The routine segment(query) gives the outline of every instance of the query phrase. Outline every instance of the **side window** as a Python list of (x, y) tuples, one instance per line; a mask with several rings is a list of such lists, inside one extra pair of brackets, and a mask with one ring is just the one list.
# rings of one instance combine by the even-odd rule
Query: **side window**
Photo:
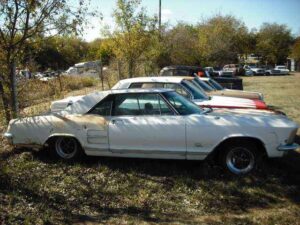
[(139, 109), (138, 98), (137, 100), (138, 95), (136, 94), (129, 94), (127, 95), (116, 95), (115, 100), (114, 111), (113, 115), (117, 116), (120, 115), (139, 115)]
[(141, 111), (141, 115), (160, 115), (160, 106), (158, 101), (158, 97), (157, 94), (143, 94), (138, 97), (140, 98), (138, 98)]
[(174, 70), (174, 76), (186, 76), (190, 75), (190, 71), (189, 70), (179, 69), (178, 70)]
[(126, 115), (171, 115), (175, 114), (173, 112), (165, 102), (160, 95), (156, 94), (150, 94), (132, 94), (120, 95), (116, 95), (115, 99), (115, 103), (113, 115), (117, 116)]
[(137, 88), (141, 88), (143, 84), (141, 83), (132, 83), (129, 88), (132, 89)]
[(161, 115), (174, 115), (174, 113), (169, 107), (165, 101), (163, 100), (161, 96), (158, 96), (158, 98), (160, 109)]
[(164, 86), (164, 88), (173, 89), (179, 94), (187, 98), (190, 98), (190, 94), (181, 86), (177, 84), (170, 83), (166, 83)]
[(164, 72), (163, 70), (162, 76), (173, 76), (173, 71), (171, 70), (165, 70)]
[(108, 98), (101, 102), (96, 105), (89, 113), (89, 114), (93, 114), (103, 116), (110, 116), (111, 114), (112, 109), (113, 99), (112, 97), (108, 97)]
[(141, 88), (145, 89), (150, 88), (155, 88), (156, 86), (156, 84), (154, 83), (143, 83)]

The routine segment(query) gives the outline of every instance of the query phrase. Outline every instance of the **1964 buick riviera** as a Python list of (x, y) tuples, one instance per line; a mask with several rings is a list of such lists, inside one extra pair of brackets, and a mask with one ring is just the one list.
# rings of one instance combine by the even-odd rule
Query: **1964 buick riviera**
[(235, 174), (247, 174), (255, 169), (259, 156), (264, 154), (270, 157), (282, 157), (285, 152), (297, 149), (298, 145), (293, 143), (298, 127), (295, 123), (285, 116), (268, 111), (238, 109), (229, 111), (225, 109), (211, 110), (204, 110), (174, 91), (167, 89), (128, 89), (99, 92), (79, 97), (75, 100), (69, 102), (64, 110), (44, 115), (12, 120), (5, 135), (12, 145), (39, 148), (50, 145), (50, 151), (63, 160), (73, 160), (79, 157), (84, 153), (88, 155), (101, 156), (151, 158), (198, 160), (202, 160), (210, 156), (215, 159), (228, 171)]

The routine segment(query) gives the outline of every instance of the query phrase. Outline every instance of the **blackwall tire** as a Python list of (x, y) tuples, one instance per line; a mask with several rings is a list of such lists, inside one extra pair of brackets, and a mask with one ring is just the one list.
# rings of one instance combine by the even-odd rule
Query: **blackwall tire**
[(82, 149), (79, 143), (75, 138), (71, 137), (57, 137), (54, 142), (53, 145), (55, 156), (65, 161), (72, 161), (78, 159), (82, 154)]
[(252, 173), (257, 167), (259, 160), (259, 155), (256, 147), (253, 143), (249, 142), (245, 142), (237, 143), (239, 142), (236, 143), (228, 144), (223, 150), (220, 155), (220, 162), (225, 171), (231, 174), (237, 175), (240, 176), (246, 175)]

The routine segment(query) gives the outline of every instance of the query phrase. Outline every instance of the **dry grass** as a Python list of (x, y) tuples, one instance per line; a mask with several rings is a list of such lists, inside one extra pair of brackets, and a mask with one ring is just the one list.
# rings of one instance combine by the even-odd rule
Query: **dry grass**
[(297, 73), (289, 76), (276, 76), (254, 77), (247, 77), (243, 78), (244, 82), (245, 90), (250, 90), (262, 92), (268, 105), (271, 105), (277, 107), (275, 108), (284, 112), (291, 118), (300, 124), (300, 73)]
[[(0, 150), (0, 224), (42, 224), (154, 224), (158, 223), (177, 224), (300, 224), (300, 154), (294, 153), (282, 159), (266, 161), (263, 169), (256, 174), (243, 178), (236, 178), (225, 176), (220, 168), (205, 163), (182, 161), (87, 157), (74, 164), (69, 164), (57, 161), (49, 157), (47, 153), (21, 149), (11, 149), (5, 144), (5, 140), (1, 140), (2, 146)], [(245, 78), (246, 89), (258, 90), (265, 93), (267, 103), (275, 105), (299, 122), (299, 100), (297, 96), (300, 77), (294, 76), (287, 77), (263, 77)], [(85, 88), (85, 92), (91, 91)]]

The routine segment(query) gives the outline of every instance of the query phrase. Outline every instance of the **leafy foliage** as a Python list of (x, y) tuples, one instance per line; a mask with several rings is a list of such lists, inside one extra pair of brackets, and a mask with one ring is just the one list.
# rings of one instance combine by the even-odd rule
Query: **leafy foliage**
[(264, 23), (260, 29), (257, 35), (257, 41), (256, 50), (262, 57), (264, 62), (271, 64), (280, 64), (285, 63), (288, 56), (290, 52), (290, 47), (292, 43), (292, 38), (290, 29), (285, 25), (281, 25), (274, 23), (275, 24)]
[(294, 46), (293, 44), (291, 56), (295, 58), (296, 60), (300, 60), (300, 37), (298, 37), (295, 41)]
[(198, 48), (202, 63), (207, 65), (209, 63), (216, 65), (223, 65), (229, 63), (233, 63), (237, 62), (237, 55), (246, 52), (246, 48), (247, 44), (245, 41), (248, 34), (248, 31), (244, 23), (237, 19), (232, 16), (227, 16), (217, 15), (204, 21), (198, 25), (198, 33), (199, 37)]

